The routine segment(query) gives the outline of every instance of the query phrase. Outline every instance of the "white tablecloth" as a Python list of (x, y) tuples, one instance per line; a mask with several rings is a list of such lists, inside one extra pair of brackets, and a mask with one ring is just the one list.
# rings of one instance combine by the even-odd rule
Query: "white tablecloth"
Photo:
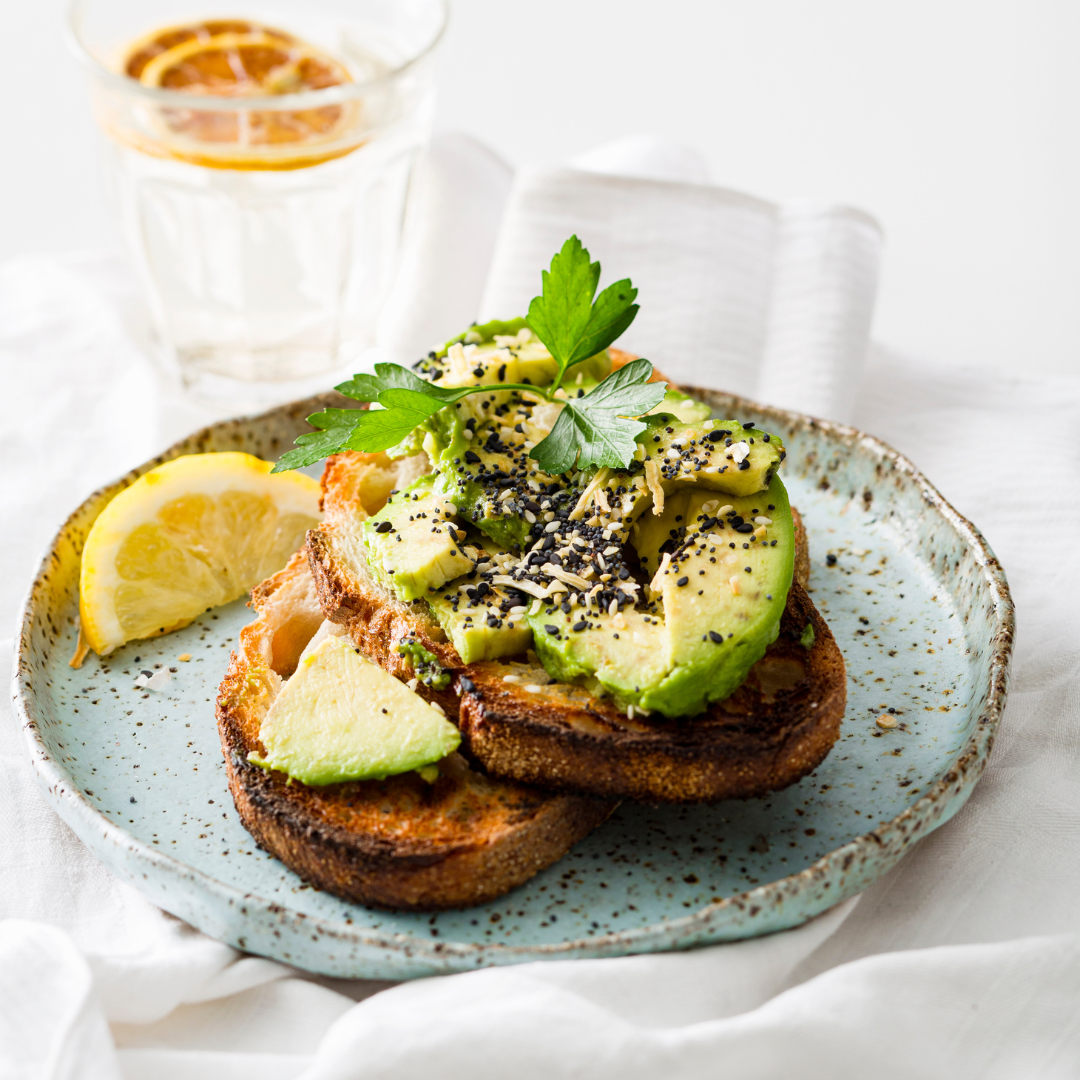
[[(582, 1077), (898, 1077), (1071, 1077), (1080, 1072), (1080, 637), (1075, 612), (1080, 576), (1070, 545), (1080, 526), (1080, 382), (1025, 381), (1021, 356), (1012, 381), (900, 356), (875, 346), (850, 403), (852, 420), (912, 457), (960, 510), (980, 526), (1006, 567), (1020, 615), (1010, 703), (987, 772), (964, 809), (866, 893), (803, 928), (773, 937), (679, 954), (522, 966), (398, 985), (320, 980), (221, 946), (166, 915), (99, 866), (52, 812), (40, 794), (9, 709), (0, 714), (0, 990), (0, 1077), (64, 1080), (275, 1078)], [(64, 515), (89, 492), (198, 422), (197, 413), (161, 396), (153, 373), (134, 343), (142, 334), (137, 296), (120, 257), (88, 252), (64, 258), (30, 258), (0, 266), (1, 512), (0, 627), (10, 628), (38, 554)], [(705, 369), (699, 382), (724, 384)]]

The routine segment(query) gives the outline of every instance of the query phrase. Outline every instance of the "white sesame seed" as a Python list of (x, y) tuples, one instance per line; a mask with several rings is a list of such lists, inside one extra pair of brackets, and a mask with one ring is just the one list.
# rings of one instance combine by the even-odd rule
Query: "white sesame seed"
[(555, 516), (554, 512), (549, 510), (544, 513), (544, 520), (547, 522), (552, 522)]
[(760, 526), (767, 526), (773, 524), (772, 519), (766, 516), (758, 516), (753, 519), (755, 523)]
[(409, 689), (415, 692), (419, 683), (419, 679), (415, 678), (410, 679), (406, 684)]
[(741, 583), (738, 575), (732, 575), (729, 579), (729, 583), (731, 590), (734, 595), (741, 595)]
[(526, 684), (523, 688), (526, 692), (531, 693), (537, 693), (541, 692), (541, 687), (536, 684)]
[(734, 511), (734, 507), (730, 504), (726, 504), (720, 508), (717, 512), (717, 516), (726, 516)]
[(618, 604), (617, 600), (613, 599), (609, 605), (608, 610), (608, 616), (614, 617), (618, 612)]
[(535, 479), (531, 478), (527, 482), (529, 487), (535, 492), (539, 492), (541, 489), (540, 485)]
[(428, 704), (443, 716), (447, 716), (445, 710), (442, 705), (435, 701), (428, 702)]
[(547, 533), (552, 533), (556, 532), (559, 527), (559, 523), (556, 521), (549, 521), (544, 530)]
[(467, 427), (463, 432), (463, 436), (466, 441), (472, 441), (475, 436), (475, 432)]
[(680, 458), (680, 454), (678, 450), (674, 448), (669, 448), (666, 452), (665, 457), (671, 461), (675, 461)]
[(609, 556), (618, 553), (620, 549), (617, 545), (612, 545), (606, 548), (605, 548), (602, 554), (605, 556)]
[(498, 501), (504, 501), (508, 499), (512, 498), (513, 494), (512, 490), (508, 488), (501, 491), (498, 497)]
[(523, 515), (526, 521), (530, 524), (534, 524), (536, 521), (536, 517), (530, 510), (525, 510)]
[(511, 674), (503, 676), (502, 681), (505, 683), (516, 684), (520, 682), (520, 677), (517, 675)]

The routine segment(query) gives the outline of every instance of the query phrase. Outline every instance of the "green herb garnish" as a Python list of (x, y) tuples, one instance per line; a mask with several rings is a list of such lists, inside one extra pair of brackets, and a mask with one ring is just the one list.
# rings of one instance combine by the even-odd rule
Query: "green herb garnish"
[(626, 278), (606, 288), (594, 301), (600, 270), (574, 235), (552, 259), (550, 270), (542, 272), (542, 294), (531, 301), (526, 324), (547, 348), (558, 365), (556, 377), (548, 387), (509, 383), (442, 388), (397, 364), (376, 364), (374, 375), (360, 374), (337, 387), (338, 391), (358, 401), (378, 403), (379, 409), (328, 409), (307, 418), (319, 430), (296, 438), (297, 447), (282, 456), (273, 469), (274, 473), (309, 465), (342, 450), (375, 452), (394, 448), (437, 411), (471, 394), (518, 389), (565, 405), (550, 433), (529, 452), (545, 472), (555, 475), (576, 467), (627, 466), (635, 450), (635, 436), (647, 426), (635, 418), (647, 413), (665, 397), (666, 383), (648, 383), (653, 370), (650, 361), (639, 359), (612, 373), (584, 396), (561, 398), (556, 395), (568, 370), (611, 345), (631, 324), (638, 310), (637, 291)]

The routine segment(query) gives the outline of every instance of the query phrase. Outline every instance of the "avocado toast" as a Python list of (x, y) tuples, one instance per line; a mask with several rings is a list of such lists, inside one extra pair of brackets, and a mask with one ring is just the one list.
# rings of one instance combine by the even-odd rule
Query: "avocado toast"
[(443, 756), (427, 779), (414, 769), (387, 777), (328, 784), (294, 783), (286, 774), (255, 763), (268, 755), (263, 743), (268, 715), (294, 680), (301, 658), (326, 631), (304, 554), (299, 552), (285, 568), (254, 590), (252, 600), (259, 618), (241, 632), (240, 641), (218, 695), (217, 715), (229, 786), (242, 822), (260, 844), (308, 882), (345, 899), (391, 909), (426, 910), (481, 904), (516, 887), (556, 860), (609, 815), (615, 804), (600, 799), (552, 793), (486, 776), (458, 752)]
[[(323, 614), (346, 629), (351, 639), (371, 658), (400, 679), (411, 680), (419, 693), (440, 702), (459, 726), (469, 751), (490, 773), (550, 787), (648, 801), (692, 802), (759, 795), (794, 782), (822, 761), (836, 739), (847, 693), (843, 662), (830, 631), (805, 592), (809, 569), (805, 533), (796, 511), (792, 511), (793, 580), (779, 619), (778, 634), (733, 693), (691, 718), (674, 718), (620, 706), (615, 697), (576, 683), (556, 681), (519, 637), (506, 647), (517, 652), (466, 662), (426, 600), (404, 601), (372, 573), (358, 525), (379, 510), (400, 473), (406, 476), (427, 466), (421, 459), (392, 460), (381, 454), (346, 453), (329, 460), (324, 477), (325, 523), (308, 534), (308, 552)], [(491, 610), (502, 616), (503, 627), (490, 627), (497, 650), (502, 631), (521, 634), (513, 616), (481, 598), (458, 607), (483, 613), (483, 627)], [(567, 614), (548, 605), (538, 612), (546, 621)]]

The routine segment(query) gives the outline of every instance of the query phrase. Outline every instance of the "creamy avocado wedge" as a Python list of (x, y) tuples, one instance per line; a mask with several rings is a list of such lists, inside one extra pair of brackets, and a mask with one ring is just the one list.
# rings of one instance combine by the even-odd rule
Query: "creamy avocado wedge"
[(254, 764), (286, 773), (291, 778), (313, 786), (386, 777), (418, 769), (430, 780), (438, 775), (430, 767), (459, 747), (460, 735), (446, 717), (381, 668), (361, 657), (355, 649), (338, 637), (327, 637), (302, 657), (295, 673), (284, 685), (260, 725), (259, 739), (266, 751), (265, 757), (249, 755)]
[(420, 360), (412, 370), (385, 363), (337, 388), (350, 397), (379, 404), (378, 410), (328, 410), (309, 419), (322, 430), (303, 437), (278, 466), (295, 467), (337, 450), (385, 451), (392, 457), (423, 455), (429, 470), (362, 524), (364, 556), (373, 576), (405, 603), (418, 605), (442, 627), (464, 664), (535, 654), (554, 681), (580, 683), (629, 710), (675, 717), (695, 714), (733, 693), (776, 636), (793, 575), (794, 534), (787, 496), (778, 472), (787, 454), (780, 438), (748, 421), (711, 418), (709, 406), (659, 381), (650, 363), (608, 349), (634, 318), (636, 290), (624, 279), (595, 296), (600, 268), (572, 237), (543, 274), (543, 294), (532, 301), (526, 318), (475, 325)]

